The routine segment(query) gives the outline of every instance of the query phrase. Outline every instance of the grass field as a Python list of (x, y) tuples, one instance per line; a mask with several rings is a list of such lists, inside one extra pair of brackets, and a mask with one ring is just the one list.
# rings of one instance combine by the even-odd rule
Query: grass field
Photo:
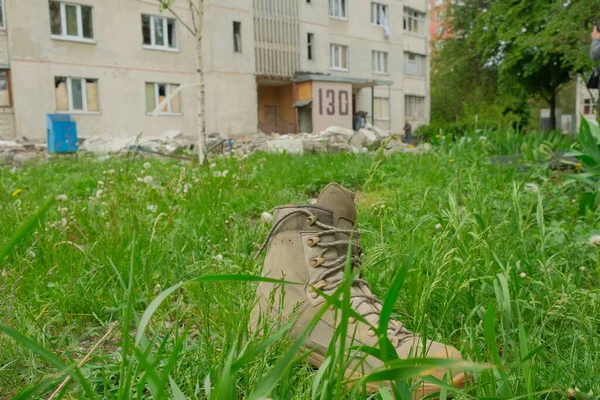
[[(23, 335), (0, 333), (0, 399), (9, 398), (28, 387), (49, 395), (69, 372), (76, 378), (63, 392), (63, 398), (176, 398), (258, 398), (258, 389), (273, 381), (266, 397), (279, 399), (344, 398), (351, 396), (339, 378), (326, 381), (321, 374), (303, 362), (279, 364), (292, 342), (284, 336), (252, 353), (262, 340), (247, 334), (247, 323), (257, 283), (242, 281), (192, 281), (173, 291), (153, 313), (145, 330), (139, 330), (143, 313), (159, 293), (173, 285), (207, 275), (259, 274), (262, 266), (252, 258), (271, 227), (260, 219), (261, 213), (284, 203), (307, 203), (328, 182), (335, 181), (357, 192), (365, 277), (376, 294), (384, 297), (396, 271), (410, 259), (410, 266), (394, 308), (395, 316), (412, 330), (457, 347), (470, 362), (494, 364), (494, 368), (475, 371), (473, 381), (464, 392), (454, 393), (455, 398), (565, 399), (567, 389), (578, 387), (578, 398), (594, 398), (600, 391), (600, 324), (600, 253), (588, 240), (600, 231), (599, 213), (577, 214), (581, 189), (575, 184), (565, 185), (565, 176), (538, 165), (524, 170), (488, 164), (489, 155), (519, 151), (534, 161), (544, 159), (547, 150), (565, 143), (539, 141), (506, 149), (507, 137), (481, 139), (475, 134), (455, 142), (434, 140), (434, 151), (423, 155), (399, 154), (387, 158), (369, 155), (253, 155), (246, 159), (220, 158), (211, 169), (172, 160), (143, 158), (134, 154), (99, 161), (91, 155), (30, 165), (15, 173), (0, 168), (0, 250), (46, 202), (60, 196), (0, 263), (0, 322)], [(70, 366), (82, 359), (116, 320), (120, 323), (77, 375)], [(386, 389), (373, 398), (391, 399)]]

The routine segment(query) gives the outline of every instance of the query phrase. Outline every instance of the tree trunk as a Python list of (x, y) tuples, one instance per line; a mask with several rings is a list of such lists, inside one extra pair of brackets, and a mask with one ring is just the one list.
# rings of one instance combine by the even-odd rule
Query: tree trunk
[(202, 39), (203, 41), (203, 17), (204, 11), (203, 6), (204, 0), (198, 0), (198, 15), (196, 21), (196, 41), (197, 63), (198, 113), (197, 121), (199, 137), (198, 148), (198, 159), (200, 164), (203, 165), (207, 163), (206, 144), (205, 119), (205, 94), (203, 70)]
[(557, 129), (556, 124), (556, 108), (557, 94), (555, 90), (551, 95), (550, 102), (550, 131), (554, 131)]

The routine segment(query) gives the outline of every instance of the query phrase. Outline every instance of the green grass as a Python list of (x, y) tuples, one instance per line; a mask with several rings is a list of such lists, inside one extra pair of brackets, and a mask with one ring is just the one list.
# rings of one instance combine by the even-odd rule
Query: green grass
[[(493, 369), (475, 369), (473, 383), (454, 398), (564, 398), (566, 389), (577, 386), (584, 393), (599, 393), (600, 339), (600, 255), (587, 239), (600, 231), (600, 213), (578, 214), (579, 186), (562, 186), (563, 177), (541, 167), (523, 171), (486, 162), (499, 146), (491, 135), (484, 143), (476, 133), (468, 140), (437, 144), (434, 152), (422, 155), (398, 154), (388, 158), (365, 155), (254, 155), (246, 159), (218, 158), (215, 170), (169, 160), (129, 156), (100, 161), (90, 155), (33, 164), (15, 173), (0, 168), (0, 255), (11, 241), (17, 243), (0, 262), (0, 324), (24, 335), (0, 333), (0, 399), (8, 398), (39, 383), (45, 399), (69, 373), (73, 378), (62, 398), (218, 398), (257, 398), (259, 393), (280, 399), (368, 397), (345, 386), (334, 373), (343, 360), (333, 357), (327, 370), (316, 370), (296, 358), (285, 328), (269, 340), (251, 337), (246, 330), (256, 283), (240, 276), (260, 274), (261, 265), (252, 259), (270, 226), (260, 221), (260, 214), (284, 203), (306, 203), (327, 183), (334, 180), (358, 193), (358, 209), (365, 255), (365, 278), (383, 299), (391, 285), (400, 290), (385, 297), (394, 303), (385, 308), (414, 331), (457, 347), (469, 361), (494, 364)], [(81, 370), (73, 368), (116, 320), (120, 325)], [(43, 204), (61, 194), (67, 195), (67, 201), (56, 201), (44, 215)], [(534, 182), (540, 190), (532, 194), (524, 186)], [(158, 294), (181, 281), (186, 283), (163, 295)], [(214, 177), (214, 171), (228, 170), (226, 177)], [(547, 154), (541, 146), (531, 157)], [(386, 390), (374, 398), (392, 398)], [(410, 371), (397, 366), (399, 376)], [(210, 280), (212, 275), (226, 275), (219, 280)]]

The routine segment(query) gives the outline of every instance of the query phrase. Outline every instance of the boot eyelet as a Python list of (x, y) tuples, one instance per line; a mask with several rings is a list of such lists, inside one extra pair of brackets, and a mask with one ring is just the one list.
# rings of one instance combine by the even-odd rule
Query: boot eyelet
[(316, 223), (317, 219), (317, 217), (313, 215), (312, 215), (308, 217), (307, 218), (307, 224), (310, 226), (314, 225)]
[(320, 242), (320, 238), (317, 236), (315, 237), (309, 238), (307, 243), (309, 247), (313, 247), (318, 243)]
[(356, 323), (356, 318), (354, 317), (350, 317), (348, 320), (349, 324), (352, 324)]
[(319, 296), (317, 292), (312, 291), (311, 293), (311, 297), (314, 299), (315, 299)]
[(375, 331), (371, 329), (367, 329), (369, 330), (367, 332), (368, 336), (373, 337), (375, 336)]
[(317, 257), (312, 259), (311, 260), (311, 266), (315, 268), (319, 266), (325, 262), (323, 261), (325, 261), (323, 257)]

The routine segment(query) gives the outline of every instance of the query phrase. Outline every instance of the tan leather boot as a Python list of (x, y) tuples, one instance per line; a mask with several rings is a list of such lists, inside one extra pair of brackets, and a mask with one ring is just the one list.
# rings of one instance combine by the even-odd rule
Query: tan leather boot
[[(330, 183), (321, 192), (315, 205), (286, 205), (275, 208), (273, 227), (266, 241), (267, 251), (263, 269), (264, 276), (303, 284), (279, 286), (263, 282), (258, 285), (256, 304), (251, 317), (250, 325), (251, 331), (260, 331), (262, 325), (259, 321), (279, 315), (285, 317), (294, 315), (297, 320), (291, 332), (291, 338), (298, 337), (315, 315), (325, 301), (314, 289), (318, 289), (328, 295), (333, 294), (343, 281), (348, 247), (356, 216), (353, 193), (336, 183)], [(406, 330), (399, 321), (389, 320), (388, 336), (400, 359), (418, 357), (462, 359), (461, 355), (456, 349), (434, 341), (428, 341)], [(306, 348), (312, 350), (309, 360), (317, 368), (324, 362), (326, 353), (334, 335), (340, 313), (329, 308), (311, 332), (305, 344)], [(358, 278), (353, 281), (351, 289), (351, 307), (374, 327), (378, 326), (381, 303), (371, 292), (366, 282)], [(348, 346), (366, 345), (376, 347), (378, 342), (376, 334), (372, 327), (351, 317), (348, 322), (348, 336), (346, 342)], [(383, 364), (372, 356), (356, 356), (345, 374), (345, 378), (357, 378)], [(440, 391), (437, 386), (424, 382), (418, 389), (416, 399)], [(352, 268), (359, 268), (362, 249), (357, 240), (353, 240)], [(453, 383), (456, 387), (464, 387), (465, 375), (461, 373), (454, 376)], [(440, 369), (427, 373), (441, 380), (448, 370)], [(368, 386), (368, 390), (375, 390), (389, 382), (373, 383)]]

